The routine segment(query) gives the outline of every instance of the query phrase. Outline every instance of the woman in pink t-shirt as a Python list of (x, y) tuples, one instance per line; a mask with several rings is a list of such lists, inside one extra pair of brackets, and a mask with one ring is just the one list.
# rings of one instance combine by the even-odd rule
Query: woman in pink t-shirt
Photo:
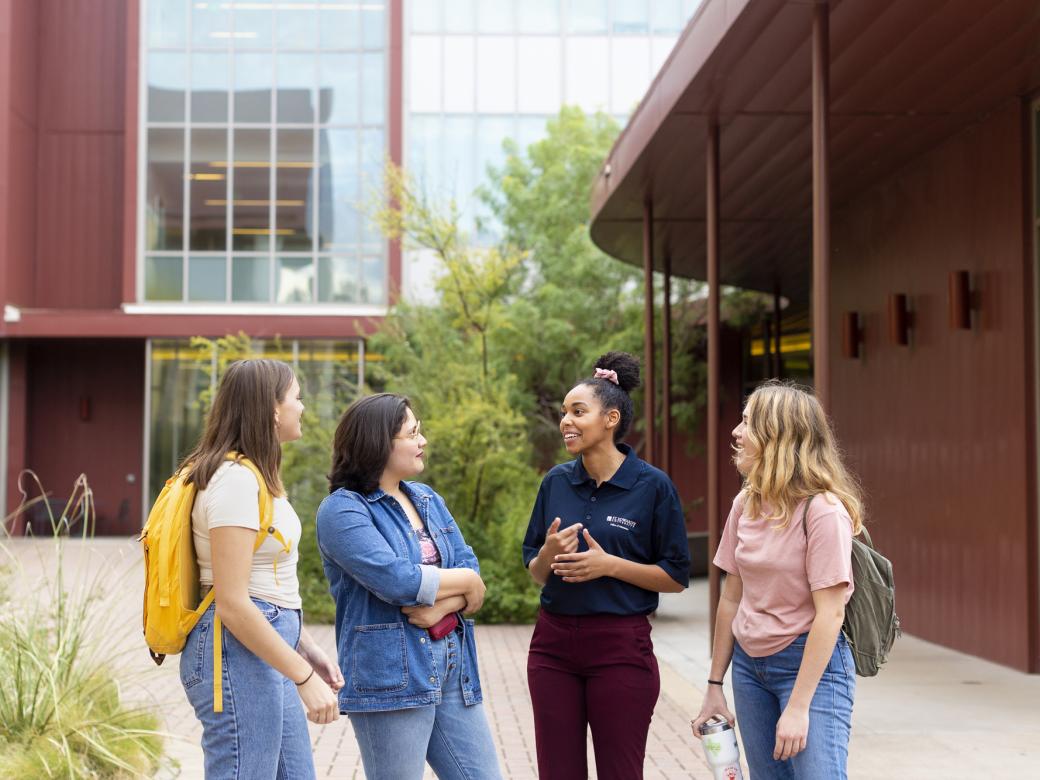
[(855, 683), (854, 661), (842, 628), (845, 607), (854, 589), (851, 564), (852, 537), (862, 528), (862, 505), (857, 482), (844, 465), (827, 417), (812, 392), (773, 380), (757, 388), (748, 399), (742, 420), (734, 430), (734, 463), (745, 479), (727, 520), (714, 563), (728, 573), (718, 607), (711, 671), (706, 697), (693, 729), (715, 714), (734, 722), (723, 692), (722, 679), (732, 659), (734, 699), (746, 758), (753, 778), (791, 778), (795, 780), (840, 780), (845, 779)]

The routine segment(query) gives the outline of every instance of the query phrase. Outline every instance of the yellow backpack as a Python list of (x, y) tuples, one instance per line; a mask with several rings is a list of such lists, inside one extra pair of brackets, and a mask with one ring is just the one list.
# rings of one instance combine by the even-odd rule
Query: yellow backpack
[[(143, 617), (144, 633), (150, 656), (160, 666), (166, 656), (181, 653), (190, 632), (214, 600), (213, 588), (200, 602), (200, 576), (192, 529), (192, 509), (198, 491), (195, 484), (186, 482), (186, 469), (167, 480), (152, 508), (139, 539), (143, 546), (145, 574)], [(273, 525), (273, 499), (260, 472), (252, 462), (230, 451), (226, 458), (249, 468), (256, 476), (259, 487), (260, 525), (254, 546), (254, 554), (269, 535), (280, 541), (285, 553), (289, 553), (290, 545)], [(214, 712), (222, 712), (222, 632), (219, 617), (215, 616), (213, 638)]]

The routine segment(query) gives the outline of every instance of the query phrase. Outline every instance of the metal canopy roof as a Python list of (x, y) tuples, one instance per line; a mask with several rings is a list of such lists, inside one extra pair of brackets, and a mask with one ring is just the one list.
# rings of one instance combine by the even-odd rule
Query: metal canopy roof
[[(605, 253), (641, 266), (643, 201), (653, 201), (655, 268), (670, 254), (673, 274), (705, 279), (705, 153), (707, 124), (716, 116), (720, 127), (721, 185), (721, 282), (770, 292), (779, 281), (785, 296), (804, 301), (808, 296), (811, 256), (811, 45), (813, 2), (804, 0), (704, 0), (612, 150), (593, 186), (591, 238)], [(1031, 0), (832, 0), (830, 16), (830, 159), (832, 208), (838, 218), (842, 206), (925, 151), (1013, 99), (1040, 87), (1040, 1)]]

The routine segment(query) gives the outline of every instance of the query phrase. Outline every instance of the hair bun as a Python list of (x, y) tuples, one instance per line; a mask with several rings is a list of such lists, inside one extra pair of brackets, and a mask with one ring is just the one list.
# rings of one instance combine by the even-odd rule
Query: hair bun
[(618, 379), (618, 386), (627, 393), (631, 393), (641, 385), (640, 372), (640, 362), (638, 358), (626, 352), (613, 351), (600, 356), (594, 364), (594, 368), (599, 368), (616, 371)]

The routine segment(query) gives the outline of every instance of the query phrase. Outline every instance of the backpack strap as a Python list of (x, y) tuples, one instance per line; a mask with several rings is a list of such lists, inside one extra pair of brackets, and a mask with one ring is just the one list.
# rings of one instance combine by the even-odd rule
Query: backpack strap
[(227, 458), (249, 469), (257, 479), (259, 490), (259, 500), (260, 510), (258, 534), (254, 544), (254, 554), (270, 535), (281, 544), (283, 550), (287, 555), (291, 550), (291, 545), (274, 525), (273, 498), (261, 473), (252, 461), (233, 452), (229, 452)]
[(803, 531), (803, 533), (807, 540), (807, 518), (812, 499), (816, 496), (811, 494), (806, 500), (801, 522)]

